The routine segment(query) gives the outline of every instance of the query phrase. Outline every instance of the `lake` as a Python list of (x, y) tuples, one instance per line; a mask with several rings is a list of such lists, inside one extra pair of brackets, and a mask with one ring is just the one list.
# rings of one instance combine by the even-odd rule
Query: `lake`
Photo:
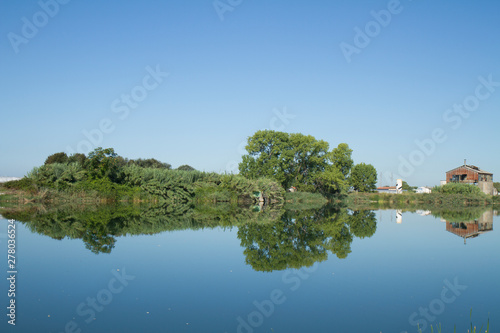
[(493, 331), (500, 326), (500, 246), (499, 217), (492, 210), (478, 209), (448, 212), (381, 210), (353, 210), (335, 207), (301, 210), (274, 209), (267, 207), (122, 207), (92, 208), (92, 210), (71, 208), (59, 210), (9, 211), (0, 220), (0, 243), (4, 276), (8, 278), (7, 253), (8, 218), (15, 218), (16, 261), (15, 288), (15, 327), (8, 323), (10, 281), (4, 278), (0, 284), (3, 308), (2, 332), (341, 332), (417, 332), (417, 324), (428, 333), (431, 325), (442, 323), (444, 331), (466, 332), (470, 322), (470, 309), (474, 324), (479, 327), (490, 319)]

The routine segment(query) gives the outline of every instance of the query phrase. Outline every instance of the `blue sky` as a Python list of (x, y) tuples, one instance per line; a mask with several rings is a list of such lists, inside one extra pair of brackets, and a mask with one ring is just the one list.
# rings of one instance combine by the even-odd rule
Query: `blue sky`
[(352, 148), (355, 162), (371, 163), (378, 169), (381, 186), (400, 176), (413, 185), (434, 185), (444, 178), (444, 172), (467, 161), (495, 174), (500, 174), (500, 158), (496, 147), (500, 110), (500, 44), (495, 41), (500, 28), (500, 2), (494, 1), (346, 1), (265, 1), (261, 0), (181, 1), (70, 1), (63, 4), (54, 0), (30, 1), (0, 2), (0, 85), (1, 91), (0, 176), (22, 176), (52, 153), (96, 146), (113, 147), (118, 154), (131, 158), (156, 158), (175, 166), (188, 164), (200, 170), (222, 172), (232, 170), (241, 159), (241, 146), (255, 131), (266, 128), (309, 134), (329, 142), (332, 148), (344, 141)]

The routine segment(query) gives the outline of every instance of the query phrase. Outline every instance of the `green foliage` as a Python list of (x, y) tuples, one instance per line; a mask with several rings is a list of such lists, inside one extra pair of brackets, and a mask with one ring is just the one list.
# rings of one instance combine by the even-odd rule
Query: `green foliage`
[(443, 209), (452, 210), (458, 207), (477, 206), (477, 207), (491, 205), (493, 202), (492, 198), (483, 193), (470, 195), (458, 194), (446, 194), (434, 192), (429, 194), (420, 194), (409, 192), (404, 192), (401, 194), (375, 193), (350, 193), (347, 200), (350, 207), (363, 207), (372, 209), (385, 208), (411, 209), (409, 208), (435, 210), (436, 208), (443, 211)]
[(40, 167), (35, 167), (32, 171), (28, 173), (27, 177), (36, 184), (43, 187), (62, 189), (65, 189), (75, 183), (83, 180), (86, 178), (86, 174), (82, 167), (79, 163), (75, 162), (70, 164), (64, 164), (58, 163), (46, 164)]
[(332, 194), (341, 195), (347, 193), (347, 185), (345, 181), (345, 177), (342, 173), (337, 167), (333, 166), (327, 166), (323, 172), (313, 175), (313, 180), (312, 180), (314, 187), (312, 190), (324, 194)]
[(95, 193), (95, 196), (105, 199), (110, 199), (115, 200), (135, 198), (140, 198), (140, 188), (135, 188), (127, 185), (121, 184), (117, 184), (113, 182), (106, 178), (100, 178), (98, 179), (88, 179), (84, 181), (79, 182), (72, 187), (72, 191), (76, 192)]
[(402, 190), (405, 191), (412, 192), (416, 192), (414, 191), (418, 188), (415, 186), (411, 186), (405, 181), (403, 181), (402, 184)]
[(192, 167), (188, 165), (182, 165), (178, 167), (177, 170), (188, 171), (194, 171), (196, 170)]
[(56, 159), (63, 160), (60, 153), (55, 154), (49, 159), (50, 163), (34, 168), (27, 176), (25, 180), (17, 185), (6, 185), (32, 192), (33, 198), (37, 202), (55, 198), (70, 199), (75, 195), (82, 197), (93, 196), (97, 199), (124, 200), (160, 199), (178, 203), (184, 203), (192, 201), (204, 202), (239, 201), (252, 202), (256, 200), (253, 196), (253, 192), (261, 192), (268, 202), (283, 202), (284, 189), (275, 181), (259, 177), (251, 180), (239, 175), (222, 175), (197, 171), (186, 165), (177, 170), (171, 170), (170, 165), (154, 159), (139, 159), (130, 161), (117, 155), (112, 148), (104, 149), (100, 147), (89, 154), (88, 159), (82, 154), (76, 154), (67, 159), (65, 163), (54, 163)]
[(89, 177), (93, 179), (103, 178), (106, 177), (111, 178), (115, 177), (117, 170), (117, 162), (118, 164), (117, 156), (113, 148), (109, 148), (103, 149), (102, 147), (98, 147), (93, 151), (89, 153), (88, 158), (85, 164), (85, 168), (87, 169)]
[(500, 182), (494, 182), (493, 184), (494, 188), (498, 191), (499, 194), (500, 192)]
[(484, 194), (480, 189), (479, 187), (473, 185), (460, 183), (450, 183), (441, 186), (437, 186), (433, 188), (432, 192), (447, 194), (453, 194), (474, 195), (478, 195)]
[(135, 165), (144, 168), (165, 169), (171, 169), (171, 165), (167, 163), (161, 162), (153, 158), (148, 158), (150, 159), (139, 159), (127, 161), (129, 165)]
[[(294, 186), (303, 191), (312, 191), (319, 190), (328, 191), (332, 188), (340, 188), (341, 184), (330, 186), (324, 183), (331, 179), (337, 179), (331, 171), (334, 167), (331, 163), (332, 156), (330, 152), (328, 143), (322, 140), (317, 140), (313, 137), (300, 134), (292, 134), (267, 130), (256, 132), (248, 141), (246, 148), (248, 154), (244, 155), (239, 167), (240, 174), (248, 178), (253, 179), (264, 177), (275, 179), (285, 188)], [(329, 170), (330, 174), (320, 178), (319, 174)]]
[(355, 165), (352, 169), (350, 177), (350, 183), (354, 190), (360, 192), (371, 192), (376, 189), (377, 177), (377, 172), (375, 168), (370, 164), (361, 163)]
[(258, 191), (262, 192), (266, 198), (276, 201), (283, 201), (284, 190), (274, 181), (262, 178), (251, 180), (238, 175), (222, 175), (197, 171), (189, 171), (141, 168), (136, 166), (123, 167), (124, 183), (133, 186), (139, 186), (149, 193), (160, 197), (166, 200), (171, 200), (183, 202), (194, 200), (201, 202), (209, 202), (232, 201), (243, 200), (252, 201), (253, 192)]
[(68, 161), (68, 157), (66, 153), (62, 152), (58, 152), (60, 153), (51, 154), (53, 155), (48, 156), (44, 164), (46, 165), (56, 163), (62, 164), (67, 162)]
[(338, 147), (332, 150), (331, 157), (334, 166), (343, 174), (344, 178), (347, 179), (354, 163), (352, 159), (352, 151), (346, 143), (340, 143)]
[(3, 188), (14, 190), (20, 190), (29, 192), (33, 192), (37, 190), (37, 188), (33, 179), (26, 177), (24, 177), (18, 180), (5, 182), (6, 183), (1, 184)]
[(67, 163), (69, 164), (73, 163), (77, 163), (81, 165), (82, 166), (84, 166), (87, 158), (84, 154), (78, 153), (77, 153), (68, 157)]

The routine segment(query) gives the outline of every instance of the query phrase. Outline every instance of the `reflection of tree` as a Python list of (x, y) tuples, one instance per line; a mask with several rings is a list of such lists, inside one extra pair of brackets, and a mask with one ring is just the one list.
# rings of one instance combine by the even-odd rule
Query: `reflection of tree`
[(375, 212), (367, 210), (362, 211), (354, 211), (350, 219), (350, 229), (355, 236), (359, 238), (371, 237), (375, 232), (377, 227), (376, 223), (376, 219)]
[(299, 268), (303, 266), (310, 266), (317, 261), (324, 261), (327, 257), (326, 250), (321, 241), (323, 238), (321, 229), (317, 228), (300, 218), (293, 218), (292, 214), (284, 213), (281, 219), (270, 223), (260, 224), (250, 222), (239, 227), (238, 233), (238, 237), (241, 241), (241, 245), (245, 247), (244, 253), (246, 257), (246, 263), (251, 265), (255, 270), (262, 271), (282, 270), (288, 268)]
[(114, 248), (116, 240), (113, 236), (107, 233), (108, 231), (105, 224), (100, 223), (93, 223), (86, 229), (82, 239), (85, 244), (87, 249), (96, 254), (103, 253), (110, 253), (113, 248)]
[(449, 222), (456, 222), (473, 221), (478, 219), (482, 216), (484, 212), (488, 211), (491, 208), (485, 207), (466, 207), (468, 208), (454, 209), (444, 209), (438, 210), (436, 209), (432, 210), (432, 215), (440, 218), (445, 220)]
[(263, 212), (255, 212), (247, 207), (234, 206), (229, 204), (205, 205), (193, 206), (189, 204), (166, 204), (147, 206), (129, 205), (69, 206), (43, 207), (30, 207), (22, 209), (2, 209), (0, 213), (7, 218), (14, 219), (25, 224), (29, 230), (59, 240), (66, 238), (83, 240), (87, 249), (95, 253), (110, 253), (115, 246), (116, 238), (125, 235), (150, 235), (167, 231), (184, 230), (188, 229), (193, 230), (221, 227), (231, 227), (254, 221), (265, 224), (283, 215), (282, 206), (268, 207)]
[(372, 236), (376, 229), (376, 223), (375, 214), (371, 211), (356, 211), (350, 216), (346, 209), (330, 209), (325, 207), (315, 211), (287, 212), (282, 215), (281, 219), (267, 224), (248, 223), (239, 227), (238, 236), (241, 240), (241, 244), (245, 249), (246, 263), (251, 265), (255, 270), (264, 271), (283, 270), (289, 268), (299, 268), (305, 266), (311, 266), (314, 262), (326, 260), (328, 255), (327, 251), (334, 253), (340, 259), (346, 258), (351, 251), (351, 244), (354, 236), (361, 238)]
[(181, 204), (171, 205), (165, 204), (145, 207), (129, 205), (120, 206), (76, 207), (42, 210), (1, 211), (3, 216), (25, 223), (30, 230), (57, 239), (82, 239), (88, 249), (94, 253), (110, 253), (115, 246), (116, 238), (125, 235), (133, 235), (154, 234), (166, 231), (223, 227), (238, 227), (238, 237), (245, 250), (246, 262), (258, 271), (269, 271), (310, 266), (315, 262), (327, 260), (329, 250), (339, 258), (346, 258), (351, 251), (351, 246), (354, 236), (361, 238), (372, 236), (376, 229), (375, 214), (371, 211), (356, 211), (351, 214), (345, 209), (326, 207), (310, 210), (285, 211), (281, 206), (267, 207), (258, 213), (247, 207), (234, 206), (227, 204), (190, 206)]

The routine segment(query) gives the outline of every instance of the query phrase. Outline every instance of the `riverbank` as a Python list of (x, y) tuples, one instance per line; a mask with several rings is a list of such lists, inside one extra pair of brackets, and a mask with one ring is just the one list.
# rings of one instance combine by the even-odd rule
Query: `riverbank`
[(285, 191), (279, 184), (271, 180), (263, 178), (252, 180), (236, 175), (222, 175), (197, 171), (163, 170), (144, 168), (128, 168), (126, 177), (120, 182), (114, 182), (107, 178), (93, 179), (83, 179), (75, 182), (59, 181), (42, 181), (28, 177), (0, 184), (0, 202), (24, 204), (35, 203), (53, 204), (74, 203), (88, 204), (121, 202), (140, 203), (148, 202), (153, 203), (165, 202), (174, 203), (184, 202), (203, 203), (219, 203), (224, 202), (242, 204), (252, 204), (256, 202), (275, 203), (283, 203)]
[(428, 193), (422, 194), (405, 192), (401, 194), (375, 193), (349, 193), (347, 200), (350, 205), (360, 206), (364, 205), (378, 207), (390, 206), (396, 208), (404, 208), (420, 206), (445, 206), (454, 207), (483, 206), (496, 205), (500, 204), (500, 196), (489, 196), (483, 193), (479, 194)]

